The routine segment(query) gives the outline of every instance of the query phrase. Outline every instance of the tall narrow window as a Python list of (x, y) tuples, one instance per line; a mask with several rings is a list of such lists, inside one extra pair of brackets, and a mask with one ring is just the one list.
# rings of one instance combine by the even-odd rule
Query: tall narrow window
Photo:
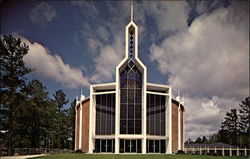
[(165, 134), (165, 115), (166, 105), (165, 107), (166, 101), (166, 97), (161, 95), (149, 94), (147, 94), (147, 134), (151, 135), (155, 135), (164, 136)]
[(125, 69), (121, 72), (120, 77), (120, 87), (121, 91), (120, 96), (120, 111), (120, 133), (123, 134), (141, 134), (141, 126), (142, 96), (142, 74), (138, 69), (135, 64), (135, 62), (131, 59), (130, 59)]
[(100, 95), (96, 95), (96, 135), (108, 135), (115, 134), (115, 94), (104, 94)]

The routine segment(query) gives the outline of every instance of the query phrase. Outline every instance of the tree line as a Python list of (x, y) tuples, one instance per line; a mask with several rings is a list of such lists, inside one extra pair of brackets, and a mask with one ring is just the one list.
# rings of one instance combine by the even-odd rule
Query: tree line
[(36, 79), (30, 80), (26, 79), (27, 75), (35, 70), (26, 66), (23, 60), (24, 56), (26, 56), (30, 48), (18, 38), (16, 38), (11, 35), (2, 35), (0, 42), (0, 67), (1, 65), (0, 75), (0, 147), (7, 148), (9, 156), (12, 152), (12, 148), (18, 147), (19, 148), (48, 148), (69, 149), (73, 149), (74, 143), (74, 127), (75, 115), (74, 111), (75, 103), (75, 99), (69, 108), (64, 108), (69, 101), (68, 101), (65, 93), (61, 90), (56, 91), (50, 99), (49, 94), (42, 82)]
[(185, 142), (188, 143), (213, 143), (220, 142), (236, 146), (243, 148), (245, 147), (250, 148), (250, 101), (250, 97), (247, 97), (246, 99), (239, 104), (239, 109), (232, 109), (228, 112), (225, 114), (225, 118), (223, 122), (222, 121), (220, 130), (207, 138), (205, 136), (201, 137), (197, 137), (195, 141), (189, 139)]

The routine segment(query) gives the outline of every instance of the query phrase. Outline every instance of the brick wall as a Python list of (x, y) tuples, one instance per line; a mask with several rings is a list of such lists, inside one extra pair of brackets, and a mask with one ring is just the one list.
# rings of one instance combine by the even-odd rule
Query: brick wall
[[(172, 152), (175, 153), (178, 151), (178, 102), (174, 100), (172, 100)], [(184, 130), (183, 132), (184, 119), (183, 114), (184, 116), (184, 108), (182, 105), (181, 108), (180, 118), (181, 122), (181, 148), (183, 148), (183, 142), (184, 144), (183, 140)]]
[(84, 152), (88, 152), (89, 148), (89, 110), (90, 102), (89, 98), (85, 100), (84, 100), (82, 104), (83, 104), (82, 107), (83, 108), (82, 111), (82, 151)]
[(178, 105), (174, 102), (172, 102), (172, 152), (174, 153), (178, 151)]

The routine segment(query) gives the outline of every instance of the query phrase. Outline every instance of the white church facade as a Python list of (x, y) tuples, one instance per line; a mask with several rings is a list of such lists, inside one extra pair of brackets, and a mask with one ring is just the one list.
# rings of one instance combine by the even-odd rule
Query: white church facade
[(76, 105), (76, 109), (75, 150), (80, 150), (87, 153), (139, 153), (143, 154), (150, 153), (164, 153), (171, 154), (175, 153), (179, 150), (184, 150), (184, 104), (181, 98), (176, 99), (172, 99), (172, 90), (170, 85), (166, 85), (151, 83), (147, 82), (147, 67), (141, 61), (138, 56), (138, 28), (132, 18), (130, 22), (126, 27), (125, 36), (125, 57), (116, 68), (116, 81), (112, 83), (107, 83), (92, 85), (90, 87), (90, 96), (86, 98), (82, 95)]

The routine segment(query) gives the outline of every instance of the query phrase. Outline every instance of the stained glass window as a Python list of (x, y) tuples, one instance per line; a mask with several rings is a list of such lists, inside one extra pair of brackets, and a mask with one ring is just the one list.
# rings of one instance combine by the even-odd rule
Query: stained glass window
[(120, 88), (121, 92), (120, 97), (120, 127), (120, 133), (123, 134), (141, 134), (141, 117), (142, 103), (141, 105), (142, 99), (142, 74), (137, 67), (133, 59), (130, 59), (125, 69), (121, 72), (120, 77)]

